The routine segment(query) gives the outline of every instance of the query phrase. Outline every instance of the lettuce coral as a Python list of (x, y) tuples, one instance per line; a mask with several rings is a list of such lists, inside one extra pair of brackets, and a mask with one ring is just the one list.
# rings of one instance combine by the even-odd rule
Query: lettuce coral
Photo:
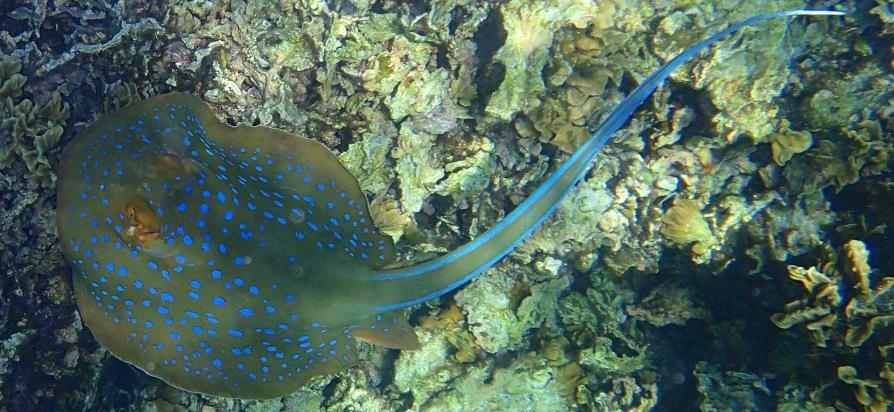
[[(841, 254), (826, 248), (824, 264), (807, 268), (789, 265), (790, 279), (803, 283), (808, 297), (787, 304), (781, 311), (770, 318), (778, 327), (786, 329), (802, 324), (816, 345), (826, 349), (826, 355), (847, 349), (860, 349), (859, 353), (846, 350), (850, 364), (840, 365), (836, 369), (839, 381), (852, 386), (854, 397), (852, 401), (866, 412), (885, 411), (894, 398), (890, 389), (894, 383), (894, 357), (891, 352), (894, 346), (889, 333), (894, 321), (891, 302), (894, 302), (894, 277), (878, 276), (869, 264), (870, 254), (865, 242), (851, 240), (842, 245)], [(859, 362), (861, 368), (876, 369), (881, 380), (858, 378), (857, 365), (851, 362)], [(851, 400), (839, 399), (834, 403), (840, 410), (851, 410)], [(865, 345), (874, 345), (876, 350), (869, 350)]]
[(698, 206), (694, 201), (682, 199), (678, 199), (674, 203), (668, 210), (663, 218), (664, 227), (662, 229), (662, 233), (675, 243), (684, 244), (694, 243), (693, 252), (698, 255), (704, 255), (713, 247), (718, 243), (702, 213)]
[(63, 103), (61, 94), (55, 93), (45, 103), (36, 103), (32, 100), (23, 96), (23, 91), (27, 78), (20, 73), (22, 63), (13, 57), (0, 61), (0, 169), (11, 168), (13, 161), (17, 158), (24, 162), (30, 176), (42, 186), (49, 187), (55, 182), (56, 177), (53, 171), (53, 164), (49, 155), (61, 138), (69, 116), (69, 107), (67, 103)]
[(783, 166), (796, 154), (802, 153), (808, 150), (813, 143), (813, 139), (811, 133), (807, 131), (794, 131), (790, 129), (790, 123), (786, 120), (782, 120), (776, 133), (772, 134), (769, 138), (773, 159), (779, 166)]
[(501, 7), (502, 20), (506, 35), (505, 43), (493, 58), (505, 66), (506, 74), (498, 89), (490, 96), (485, 112), (490, 115), (502, 120), (510, 120), (517, 111), (531, 109), (539, 104), (541, 95), (545, 89), (541, 73), (547, 62), (551, 45), (556, 31), (566, 25), (583, 28), (598, 14), (598, 6), (592, 1), (581, 2), (566, 0), (554, 0), (549, 2), (533, 3), (520, 0), (514, 0)]

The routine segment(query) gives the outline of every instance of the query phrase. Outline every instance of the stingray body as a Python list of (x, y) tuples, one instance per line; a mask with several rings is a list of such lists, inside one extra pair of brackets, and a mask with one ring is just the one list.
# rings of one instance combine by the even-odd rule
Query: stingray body
[(366, 200), (357, 182), (330, 151), (315, 141), (265, 127), (230, 127), (220, 122), (199, 98), (179, 93), (157, 96), (104, 117), (75, 138), (66, 149), (59, 169), (58, 224), (63, 250), (72, 267), (76, 297), (82, 316), (97, 339), (118, 357), (171, 384), (190, 391), (241, 398), (267, 398), (289, 394), (314, 376), (338, 371), (356, 360), (355, 337), (394, 348), (411, 349), (418, 346), (414, 334), (402, 317), (388, 313), (450, 292), (492, 265), (531, 233), (552, 211), (588, 169), (597, 152), (649, 94), (679, 65), (718, 39), (746, 25), (774, 17), (804, 14), (838, 14), (829, 12), (790, 11), (753, 17), (729, 28), (688, 49), (650, 76), (607, 117), (590, 138), (522, 203), (486, 233), (440, 258), (401, 269), (384, 269), (393, 256), (393, 244), (371, 222)]

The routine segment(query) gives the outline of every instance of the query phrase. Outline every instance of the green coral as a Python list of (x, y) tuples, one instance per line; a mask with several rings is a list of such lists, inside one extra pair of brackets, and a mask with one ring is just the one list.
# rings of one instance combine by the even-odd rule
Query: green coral
[(525, 335), (534, 328), (542, 327), (556, 329), (556, 310), (558, 306), (558, 297), (570, 283), (566, 277), (537, 281), (514, 277), (508, 269), (496, 268), (482, 276), (458, 294), (456, 298), (457, 302), (466, 312), (471, 332), (476, 336), (476, 343), (486, 351), (492, 353), (507, 349), (519, 348)]
[(429, 332), (418, 333), (423, 346), (419, 350), (402, 352), (395, 364), (395, 384), (401, 392), (411, 392), (416, 402), (424, 403), (449, 386), (453, 380), (463, 375), (465, 371), (463, 367), (458, 367), (450, 355), (452, 347), (444, 335), (434, 335)]
[(63, 103), (61, 94), (55, 92), (46, 102), (41, 104), (23, 96), (23, 91), (27, 78), (20, 73), (22, 63), (13, 57), (0, 61), (0, 148), (0, 169), (8, 169), (16, 159), (23, 161), (31, 178), (46, 187), (52, 186), (56, 179), (50, 154), (61, 138), (69, 116), (69, 107), (67, 103)]
[(429, 410), (460, 411), (524, 410), (548, 412), (569, 410), (558, 381), (556, 377), (560, 372), (537, 361), (537, 354), (531, 353), (514, 361), (506, 367), (494, 368), (489, 362), (485, 365), (473, 367), (451, 384), (453, 390), (438, 395), (426, 402), (423, 407)]
[(703, 303), (699, 302), (692, 291), (675, 284), (666, 282), (660, 284), (651, 290), (641, 301), (626, 307), (626, 312), (635, 318), (643, 320), (654, 326), (661, 327), (667, 325), (682, 325), (692, 319), (709, 320), (711, 315), (704, 307)]
[(504, 44), (497, 52), (494, 59), (502, 64), (506, 71), (503, 81), (489, 99), (485, 112), (490, 115), (504, 121), (510, 120), (515, 113), (532, 109), (540, 104), (540, 95), (546, 90), (541, 73), (546, 65), (555, 32), (567, 25), (583, 29), (598, 12), (596, 4), (590, 1), (580, 2), (561, 0), (542, 3), (533, 3), (516, 0), (505, 4), (500, 9), (506, 40)]
[(400, 130), (396, 146), (392, 152), (392, 157), (396, 159), (396, 167), (401, 193), (401, 205), (404, 211), (415, 213), (422, 209), (423, 202), (426, 198), (435, 188), (437, 183), (444, 175), (442, 164), (442, 155), (436, 147), (436, 137), (430, 134), (418, 133), (409, 124), (404, 124)]
[(346, 150), (338, 155), (339, 159), (351, 172), (357, 179), (361, 186), (367, 193), (378, 194), (384, 192), (389, 186), (394, 177), (394, 171), (391, 160), (388, 155), (398, 137), (398, 129), (390, 122), (384, 120), (385, 114), (380, 112), (374, 112), (374, 116), (370, 117), (371, 122), (368, 126), (355, 132), (358, 137), (357, 141)]

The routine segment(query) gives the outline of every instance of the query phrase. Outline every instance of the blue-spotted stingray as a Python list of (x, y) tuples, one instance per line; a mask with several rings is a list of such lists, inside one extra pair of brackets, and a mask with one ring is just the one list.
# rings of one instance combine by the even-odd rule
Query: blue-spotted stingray
[(495, 263), (537, 228), (584, 175), (601, 147), (670, 73), (701, 50), (734, 31), (762, 20), (783, 16), (841, 14), (821, 11), (788, 11), (751, 17), (690, 47), (653, 73), (613, 110), (584, 143), (504, 219), (477, 238), (436, 259), (399, 268), (393, 267), (394, 244), (376, 230), (358, 182), (326, 147), (312, 140), (267, 127), (227, 126), (197, 97), (180, 93), (156, 96), (103, 117), (73, 139), (64, 151), (58, 173), (58, 228), (63, 250), (71, 266), (76, 297), (82, 317), (96, 338), (119, 358), (172, 385), (191, 391), (236, 398), (269, 398), (290, 394), (314, 376), (337, 372), (357, 360), (356, 338), (400, 350), (418, 347), (414, 331), (395, 311), (451, 292)]

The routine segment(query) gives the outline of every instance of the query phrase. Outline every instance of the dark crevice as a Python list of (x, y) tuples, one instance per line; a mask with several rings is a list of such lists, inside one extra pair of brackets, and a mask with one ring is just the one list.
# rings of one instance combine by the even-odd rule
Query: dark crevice
[(505, 66), (501, 63), (493, 61), (493, 57), (505, 42), (506, 33), (503, 27), (501, 15), (497, 9), (492, 9), (479, 27), (473, 38), (474, 43), (478, 46), (476, 53), (480, 68), (476, 76), (476, 83), (480, 102), (485, 103), (502, 82), (506, 72)]

